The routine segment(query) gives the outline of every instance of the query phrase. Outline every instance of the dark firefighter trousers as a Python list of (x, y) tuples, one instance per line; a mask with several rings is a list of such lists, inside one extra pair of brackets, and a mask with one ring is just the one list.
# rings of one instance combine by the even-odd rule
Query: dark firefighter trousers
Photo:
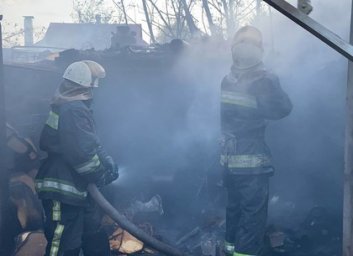
[(79, 256), (81, 248), (85, 256), (110, 256), (110, 251), (109, 244), (107, 236), (104, 231), (100, 229), (102, 217), (101, 212), (96, 205), (92, 203), (87, 207), (81, 207), (65, 204), (52, 200), (44, 200), (43, 205), (46, 217), (45, 226), (45, 235), (48, 242), (45, 256)]
[(267, 216), (269, 192), (269, 174), (251, 175), (240, 175), (228, 174), (225, 181), (226, 183), (228, 194), (228, 200), (226, 212), (226, 242), (231, 243), (235, 245), (235, 252), (244, 255), (259, 255), (263, 247)]

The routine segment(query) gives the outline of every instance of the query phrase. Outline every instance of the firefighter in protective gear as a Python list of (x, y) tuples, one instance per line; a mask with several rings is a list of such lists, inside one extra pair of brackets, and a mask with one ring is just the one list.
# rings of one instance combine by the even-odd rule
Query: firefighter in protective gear
[(109, 255), (109, 245), (108, 240), (104, 233), (99, 230), (101, 219), (101, 215), (88, 196), (86, 188), (88, 183), (94, 183), (106, 185), (118, 178), (118, 169), (112, 158), (103, 150), (96, 132), (95, 124), (90, 106), (93, 98), (92, 89), (98, 86), (99, 79), (105, 77), (104, 68), (98, 63), (86, 60), (73, 63), (67, 67), (64, 73), (62, 82), (55, 93), (47, 121), (42, 131), (40, 141), (40, 148), (47, 152), (48, 156), (41, 166), (36, 181), (36, 188), (42, 201), (46, 215), (45, 232), (48, 243), (46, 251), (47, 256), (78, 255), (82, 246), (85, 255)]
[(258, 29), (250, 26), (244, 26), (235, 35), (232, 46), (233, 65), (230, 72), (223, 80), (221, 84), (221, 111), (222, 149), (220, 161), (224, 172), (224, 182), (228, 192), (228, 202), (226, 212), (226, 223), (225, 252), (229, 255), (238, 256), (257, 255), (261, 252), (266, 222), (269, 191), (269, 178), (274, 171), (269, 149), (265, 142), (265, 131), (268, 120), (277, 120), (285, 117), (291, 112), (292, 104), (286, 93), (281, 88), (278, 78), (266, 69), (262, 61), (263, 57), (262, 35)]

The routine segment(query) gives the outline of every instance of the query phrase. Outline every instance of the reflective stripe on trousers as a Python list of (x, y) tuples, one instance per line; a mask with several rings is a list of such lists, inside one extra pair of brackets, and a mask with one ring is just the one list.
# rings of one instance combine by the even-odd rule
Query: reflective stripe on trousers
[(224, 250), (227, 255), (238, 256), (256, 256), (254, 255), (241, 253), (235, 252), (235, 247), (234, 243), (230, 243), (226, 241), (224, 243)]
[(56, 221), (60, 221), (61, 219), (61, 203), (58, 201), (53, 201), (52, 216), (53, 220)]
[(234, 256), (255, 256), (257, 255), (247, 254), (246, 254), (234, 252), (233, 255)]
[(64, 225), (59, 224), (59, 221), (55, 230), (53, 239), (51, 243), (50, 254), (50, 256), (57, 256), (59, 251), (61, 238), (64, 230)]

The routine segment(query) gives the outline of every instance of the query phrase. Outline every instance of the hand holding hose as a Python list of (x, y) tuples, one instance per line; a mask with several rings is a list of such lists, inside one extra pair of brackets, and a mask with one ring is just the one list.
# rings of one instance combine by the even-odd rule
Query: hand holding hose
[(105, 186), (110, 184), (117, 179), (118, 179), (119, 175), (119, 169), (117, 164), (116, 164), (111, 156), (107, 156), (103, 159), (102, 163), (104, 167), (106, 170), (102, 176), (99, 182), (99, 184), (96, 184), (100, 187)]

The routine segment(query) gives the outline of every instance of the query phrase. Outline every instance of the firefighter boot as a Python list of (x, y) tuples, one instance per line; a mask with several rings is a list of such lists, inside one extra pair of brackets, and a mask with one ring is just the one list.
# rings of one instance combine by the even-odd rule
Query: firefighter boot
[(235, 249), (235, 247), (233, 243), (230, 243), (226, 241), (224, 243), (224, 249), (223, 249), (226, 256), (233, 256)]

